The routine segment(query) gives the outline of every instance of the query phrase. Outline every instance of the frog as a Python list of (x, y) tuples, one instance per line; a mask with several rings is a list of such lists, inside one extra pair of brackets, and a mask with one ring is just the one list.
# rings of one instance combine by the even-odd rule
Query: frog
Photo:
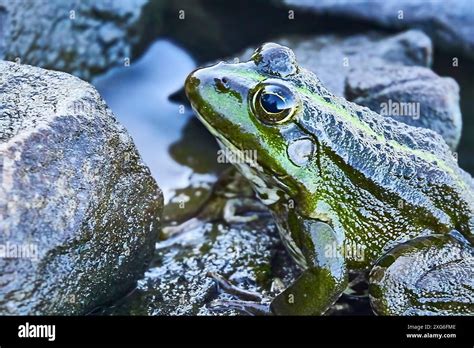
[(185, 92), (196, 115), (224, 149), (245, 158), (246, 151), (257, 151), (252, 159), (233, 163), (252, 186), (258, 199), (269, 209), (286, 249), (301, 270), (300, 276), (262, 307), (253, 301), (235, 300), (228, 304), (238, 308), (256, 308), (268, 314), (281, 315), (324, 315), (346, 290), (350, 272), (367, 274), (370, 304), (375, 315), (474, 315), (474, 251), (473, 247), (474, 209), (474, 185), (472, 177), (458, 166), (456, 157), (439, 134), (427, 129), (414, 127), (380, 115), (366, 108), (334, 95), (324, 87), (314, 73), (298, 65), (294, 52), (288, 47), (269, 42), (259, 47), (247, 61), (224, 61), (192, 71), (185, 81)]

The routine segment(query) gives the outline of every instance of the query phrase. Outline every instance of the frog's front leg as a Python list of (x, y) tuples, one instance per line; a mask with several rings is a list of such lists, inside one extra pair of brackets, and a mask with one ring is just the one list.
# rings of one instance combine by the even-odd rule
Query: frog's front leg
[(325, 313), (329, 308), (341, 295), (348, 285), (348, 275), (345, 262), (342, 243), (338, 241), (333, 230), (328, 224), (314, 220), (305, 220), (298, 218), (298, 222), (288, 228), (293, 229), (298, 228), (297, 234), (306, 240), (300, 240), (301, 250), (307, 263), (307, 267), (296, 281), (276, 297), (271, 304), (272, 312), (279, 315), (320, 315)]
[(236, 287), (219, 275), (209, 274), (225, 292), (238, 298), (238, 300), (214, 300), (210, 308), (219, 309), (231, 308), (249, 314), (306, 315), (316, 315), (323, 314), (340, 296), (347, 286), (348, 278), (342, 247), (338, 244), (334, 233), (331, 227), (325, 223), (313, 220), (305, 220), (292, 216), (291, 223), (287, 228), (293, 229), (293, 233), (297, 234), (303, 238), (300, 242), (304, 245), (301, 249), (308, 266), (296, 281), (274, 298), (269, 307), (267, 299)]
[(433, 235), (417, 238), (397, 246), (380, 258), (372, 270), (369, 277), (369, 289), (372, 308), (379, 315), (474, 315), (474, 250), (470, 243), (452, 235), (447, 235)]
[(267, 315), (271, 314), (270, 310), (269, 301), (263, 296), (261, 294), (243, 289), (231, 283), (230, 281), (218, 274), (210, 271), (207, 276), (212, 278), (217, 284), (219, 289), (227, 294), (237, 298), (237, 299), (214, 300), (210, 303), (209, 307), (214, 310), (220, 310), (233, 309), (239, 312), (251, 315)]

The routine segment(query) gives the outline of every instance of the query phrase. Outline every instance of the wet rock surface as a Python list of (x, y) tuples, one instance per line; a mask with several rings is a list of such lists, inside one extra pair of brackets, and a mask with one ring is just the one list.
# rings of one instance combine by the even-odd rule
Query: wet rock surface
[(358, 1), (344, 0), (340, 1), (326, 0), (311, 1), (307, 0), (283, 0), (286, 5), (311, 12), (319, 16), (340, 17), (371, 22), (384, 27), (397, 29), (412, 28), (417, 28), (422, 30), (433, 39), (437, 47), (474, 58), (474, 8), (471, 0), (449, 1), (397, 0), (373, 1)]
[[(248, 182), (233, 168), (229, 168), (221, 177), (204, 209), (193, 219), (183, 220), (180, 225), (166, 224), (163, 230), (166, 235), (157, 245), (154, 261), (144, 276), (139, 282), (135, 291), (111, 307), (102, 309), (101, 314), (126, 315), (240, 315), (246, 314), (223, 306), (216, 308), (214, 302), (237, 299), (218, 286), (209, 273), (218, 274), (242, 289), (258, 293), (269, 301), (285, 287), (295, 280), (301, 272), (297, 267), (284, 248), (271, 215), (255, 196)], [(367, 297), (343, 295), (326, 314), (333, 315), (343, 315), (356, 311), (362, 314), (371, 314)], [(236, 214), (237, 218), (250, 218), (247, 222), (229, 221), (225, 216), (226, 207), (231, 201), (240, 203)]]
[(0, 97), (2, 102), (0, 112), (0, 253), (0, 314), (20, 315), (25, 314), (83, 314), (126, 293), (143, 273), (152, 255), (159, 228), (162, 199), (161, 192), (140, 158), (130, 137), (123, 126), (117, 123), (112, 113), (93, 87), (77, 78), (66, 74), (8, 62), (0, 62)]
[[(105, 311), (109, 314), (157, 315), (207, 315), (242, 314), (230, 309), (216, 310), (211, 307), (211, 301), (218, 299), (230, 299), (229, 295), (219, 291), (214, 280), (208, 276), (209, 271), (216, 273), (245, 289), (268, 295), (273, 279), (284, 272), (284, 280), (294, 279), (298, 271), (284, 251), (274, 224), (269, 213), (253, 196), (253, 192), (246, 180), (232, 168), (223, 175), (214, 189), (214, 193), (203, 210), (192, 219), (184, 219), (181, 224), (169, 224), (163, 228), (163, 240), (157, 244), (155, 257), (153, 263), (139, 283), (135, 292), (118, 305)], [(248, 205), (241, 210), (244, 215), (257, 217), (251, 222), (227, 222), (223, 217), (226, 204), (230, 199), (246, 201)], [(276, 257), (284, 265), (278, 268), (278, 275), (272, 267)], [(249, 199), (255, 204), (248, 204)]]
[(374, 32), (349, 36), (328, 35), (309, 37), (296, 36), (283, 38), (278, 42), (293, 49), (300, 65), (314, 72), (327, 88), (339, 96), (344, 96), (345, 82), (353, 67), (365, 68), (373, 66), (388, 65), (424, 66), (430, 67), (432, 59), (432, 49), (431, 40), (421, 32), (414, 30), (391, 36), (384, 35)]
[(345, 94), (346, 98), (360, 105), (366, 106), (380, 114), (410, 125), (432, 129), (442, 136), (451, 149), (456, 149), (460, 139), (462, 128), (462, 119), (459, 104), (459, 87), (454, 79), (447, 77), (441, 78), (429, 69), (418, 67), (404, 67), (386, 66), (370, 67), (352, 69), (346, 81), (346, 89)]
[(65, 71), (87, 80), (93, 75), (117, 65), (122, 65), (131, 59), (133, 45), (137, 42), (140, 28), (140, 17), (142, 9), (148, 0), (127, 0), (118, 2), (106, 0), (37, 0), (33, 1), (25, 0), (0, 0), (0, 58), (32, 65), (49, 69)]
[(246, 226), (238, 225), (227, 225), (223, 223), (202, 223), (187, 231), (171, 245), (165, 242), (158, 245), (157, 260), (153, 267), (148, 270), (144, 279), (140, 280), (137, 290), (125, 303), (111, 312), (115, 314), (150, 315), (231, 315), (240, 314), (231, 309), (216, 310), (211, 307), (211, 302), (216, 299), (226, 299), (231, 298), (224, 293), (220, 293), (214, 280), (208, 276), (208, 272), (215, 272), (223, 276), (245, 289), (264, 293), (268, 291), (272, 273), (270, 267), (273, 252), (279, 242), (274, 225), (267, 226), (268, 220), (261, 219), (256, 223), (251, 223)]
[[(310, 37), (294, 36), (285, 37), (273, 40), (278, 43), (289, 47), (294, 51), (300, 65), (314, 72), (326, 87), (335, 94), (346, 98), (380, 113), (385, 104), (396, 105), (413, 101), (421, 112), (417, 115), (390, 113), (384, 115), (413, 126), (428, 128), (439, 133), (454, 151), (457, 147), (461, 134), (462, 119), (459, 104), (459, 87), (452, 78), (441, 78), (428, 68), (432, 62), (432, 49), (431, 40), (420, 31), (412, 30), (400, 34), (388, 36), (373, 32), (372, 33), (349, 36), (326, 35)], [(250, 48), (237, 56), (242, 60), (247, 60), (254, 48)]]

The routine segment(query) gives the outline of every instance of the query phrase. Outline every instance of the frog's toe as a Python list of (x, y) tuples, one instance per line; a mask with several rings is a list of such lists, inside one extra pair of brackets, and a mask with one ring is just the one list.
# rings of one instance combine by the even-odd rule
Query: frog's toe
[(424, 237), (420, 237), (397, 246), (379, 260), (371, 272), (369, 289), (372, 308), (377, 314), (384, 315), (451, 315), (474, 314), (474, 249), (469, 245), (458, 240), (450, 235), (432, 235)]
[(210, 277), (217, 283), (219, 291), (220, 291), (237, 298), (236, 300), (232, 299), (228, 299), (224, 300), (220, 299), (212, 301), (208, 307), (214, 310), (227, 310), (231, 309), (250, 315), (266, 315), (271, 314), (270, 307), (270, 302), (259, 293), (243, 289), (235, 285), (217, 273), (210, 272), (206, 275)]
[(257, 220), (259, 216), (256, 214), (251, 215), (247, 216), (243, 216), (232, 214), (226, 214), (225, 212), (224, 216), (224, 220), (228, 223), (230, 224), (233, 223), (248, 223)]
[(233, 198), (227, 200), (224, 207), (223, 214), (224, 221), (228, 223), (246, 223), (254, 221), (259, 218), (259, 214), (255, 213), (250, 215), (239, 215), (240, 212), (247, 213), (250, 211), (261, 212), (266, 212), (265, 206), (260, 202), (250, 198)]
[(210, 303), (209, 307), (214, 310), (227, 310), (232, 309), (237, 311), (243, 313), (250, 315), (271, 315), (272, 313), (270, 309), (270, 303), (260, 302), (256, 301), (234, 300), (214, 300)]
[(207, 272), (207, 276), (212, 278), (215, 281), (219, 288), (219, 290), (236, 297), (242, 300), (246, 300), (258, 302), (263, 302), (264, 300), (261, 294), (251, 291), (243, 289), (233, 284), (228, 280), (216, 273), (212, 272)]

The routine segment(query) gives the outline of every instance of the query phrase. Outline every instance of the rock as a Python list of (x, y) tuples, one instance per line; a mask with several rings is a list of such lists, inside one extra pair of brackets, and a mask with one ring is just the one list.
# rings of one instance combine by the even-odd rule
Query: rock
[(0, 58), (33, 65), (49, 69), (65, 71), (85, 79), (90, 79), (92, 75), (109, 69), (114, 66), (123, 65), (126, 58), (131, 59), (133, 45), (139, 40), (140, 16), (147, 0), (129, 0), (117, 2), (106, 0), (70, 0), (66, 1), (56, 0), (18, 0), (14, 1), (0, 0), (0, 32)]
[(397, 29), (416, 28), (422, 30), (431, 37), (439, 48), (462, 54), (474, 59), (474, 7), (471, 0), (445, 1), (404, 0), (364, 1), (342, 0), (338, 1), (328, 0), (311, 1), (307, 0), (283, 0), (288, 7), (295, 7), (311, 12), (321, 17), (331, 16), (335, 18), (343, 17), (375, 23), (384, 27)]
[(0, 94), (1, 98), (0, 121), (0, 237), (0, 315), (85, 314), (98, 306), (126, 293), (143, 273), (152, 255), (158, 231), (162, 206), (161, 192), (140, 158), (130, 137), (122, 125), (117, 123), (111, 111), (91, 85), (67, 74), (8, 62), (0, 62)]
[[(295, 20), (288, 20), (288, 9), (281, 5), (281, 0), (264, 0), (228, 1), (219, 0), (152, 0), (144, 11), (148, 38), (157, 38), (156, 29), (160, 29), (159, 35), (170, 39), (191, 54), (199, 65), (215, 59), (233, 54), (249, 46), (259, 46), (271, 38), (294, 33), (315, 33), (313, 22), (320, 32), (331, 32), (335, 27), (332, 19), (327, 21), (323, 19), (314, 23), (314, 15), (310, 14), (298, 13)], [(351, 30), (360, 30), (360, 27), (351, 26)], [(157, 16), (159, 21), (155, 20), (153, 16)]]
[[(308, 37), (302, 36), (287, 36), (273, 41), (291, 48), (294, 52), (300, 65), (316, 73), (321, 82), (333, 93), (380, 112), (384, 102), (390, 101), (395, 104), (411, 101), (419, 103), (421, 113), (420, 117), (394, 117), (399, 121), (415, 126), (431, 129), (441, 134), (452, 150), (456, 149), (461, 135), (462, 119), (459, 104), (459, 88), (456, 82), (449, 78), (441, 78), (428, 68), (432, 62), (432, 49), (430, 39), (420, 31), (412, 30), (391, 36), (386, 36), (376, 33), (361, 34), (352, 36), (325, 35)], [(237, 56), (242, 60), (248, 60), (254, 48), (250, 48)]]
[(459, 104), (459, 87), (455, 80), (449, 77), (441, 78), (429, 69), (418, 67), (403, 67), (388, 65), (370, 67), (356, 68), (350, 72), (346, 81), (346, 98), (360, 105), (366, 106), (383, 116), (387, 116), (410, 125), (431, 129), (442, 135), (451, 149), (455, 150), (459, 142), (462, 128), (462, 119)]
[(218, 292), (216, 285), (213, 279), (207, 276), (207, 272), (215, 272), (227, 278), (243, 288), (261, 293), (266, 291), (270, 288), (272, 274), (271, 265), (272, 253), (279, 242), (274, 225), (265, 226), (262, 219), (257, 223), (251, 223), (245, 226), (241, 224), (228, 226), (222, 223), (207, 223), (201, 224), (190, 230), (172, 245), (162, 242), (158, 251), (158, 255), (162, 260), (156, 267), (148, 271), (145, 278), (139, 282), (137, 302), (132, 305), (134, 311), (126, 314), (157, 315), (211, 315), (224, 314), (231, 315), (240, 314), (232, 310), (217, 311), (209, 307), (211, 300), (229, 298), (226, 294)]

